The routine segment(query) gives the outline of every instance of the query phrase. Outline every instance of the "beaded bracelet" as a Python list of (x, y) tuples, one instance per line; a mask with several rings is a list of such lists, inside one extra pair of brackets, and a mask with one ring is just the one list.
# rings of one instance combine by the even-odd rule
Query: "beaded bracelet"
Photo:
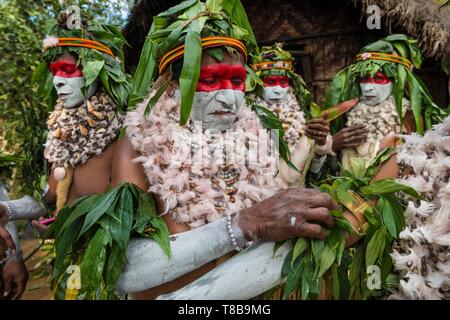
[(242, 249), (238, 244), (236, 240), (236, 237), (233, 230), (232, 226), (231, 215), (228, 214), (227, 217), (227, 227), (228, 233), (229, 235), (234, 248), (235, 248), (236, 251), (241, 251)]
[(1, 205), (6, 209), (6, 213), (8, 218), (8, 221), (11, 221), (13, 217), (12, 214), (12, 210), (10, 206), (7, 202), (3, 201), (0, 201), (0, 205)]

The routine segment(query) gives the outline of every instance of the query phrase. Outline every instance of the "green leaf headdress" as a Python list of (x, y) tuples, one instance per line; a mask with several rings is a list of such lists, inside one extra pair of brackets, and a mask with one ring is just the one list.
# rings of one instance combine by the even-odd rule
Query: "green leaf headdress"
[(197, 0), (186, 0), (155, 17), (144, 45), (136, 72), (133, 80), (132, 87), (128, 102), (128, 107), (133, 107), (144, 99), (159, 74), (169, 72), (171, 76), (157, 92), (147, 107), (146, 112), (154, 105), (165, 90), (173, 74), (173, 61), (183, 58), (181, 73), (179, 78), (181, 101), (180, 124), (184, 125), (188, 121), (192, 105), (193, 98), (200, 73), (201, 58), (203, 49), (208, 48), (208, 54), (220, 62), (223, 58), (223, 51), (224, 47), (230, 54), (244, 53), (256, 46), (256, 41), (243, 6), (239, 0), (208, 0), (204, 2)]
[(89, 23), (82, 21), (79, 28), (68, 28), (68, 22), (70, 17), (64, 12), (59, 14), (58, 19), (50, 19), (47, 24), (47, 37), (43, 40), (44, 58), (45, 62), (42, 62), (36, 70), (33, 76), (33, 81), (41, 83), (38, 93), (46, 100), (53, 104), (56, 99), (56, 93), (53, 87), (53, 78), (48, 65), (59, 56), (63, 54), (70, 54), (77, 57), (77, 65), (81, 65), (85, 79), (84, 92), (99, 78), (102, 86), (108, 94), (120, 108), (125, 108), (129, 87), (129, 80), (124, 70), (122, 48), (125, 43), (124, 39), (119, 28), (115, 26), (103, 24)]
[[(260, 80), (270, 75), (279, 76), (286, 76), (290, 79), (292, 87), (297, 98), (304, 109), (305, 113), (309, 115), (312, 105), (312, 93), (306, 88), (306, 84), (301, 76), (294, 72), (294, 68), (293, 65), (294, 59), (288, 51), (284, 50), (281, 43), (276, 43), (275, 45), (262, 47), (261, 49), (256, 49), (255, 53), (251, 54), (252, 60), (252, 69)], [(250, 81), (250, 88), (247, 88), (247, 91), (255, 89), (257, 91), (262, 91), (262, 82), (255, 79), (254, 81)]]
[[(425, 128), (431, 128), (433, 124), (440, 123), (445, 116), (445, 112), (436, 105), (432, 100), (431, 94), (424, 84), (413, 72), (413, 68), (419, 69), (422, 63), (422, 59), (421, 54), (416, 44), (417, 40), (412, 39), (405, 35), (401, 34), (394, 34), (364, 47), (356, 57), (357, 62), (342, 70), (336, 75), (332, 82), (326, 97), (325, 108), (329, 108), (341, 102), (355, 98), (359, 98), (360, 94), (358, 79), (368, 75), (373, 76), (380, 71), (393, 80), (393, 93), (397, 109), (401, 121), (403, 124), (402, 101), (405, 91), (409, 98), (417, 132), (423, 133)], [(425, 120), (425, 127), (424, 125), (423, 116)]]

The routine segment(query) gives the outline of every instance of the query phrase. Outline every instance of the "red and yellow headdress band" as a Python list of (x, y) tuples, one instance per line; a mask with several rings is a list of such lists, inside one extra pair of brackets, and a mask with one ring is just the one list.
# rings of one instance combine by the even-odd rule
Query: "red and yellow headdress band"
[(86, 48), (93, 49), (103, 52), (115, 58), (113, 53), (110, 48), (101, 43), (96, 41), (79, 38), (59, 38), (48, 36), (43, 40), (43, 49), (46, 51), (53, 47), (82, 47)]
[(356, 56), (356, 60), (359, 61), (363, 61), (368, 59), (388, 61), (403, 65), (404, 66), (409, 69), (413, 69), (413, 64), (407, 59), (400, 56), (394, 54), (390, 54), (375, 52), (366, 52), (359, 54)]
[(256, 63), (251, 65), (251, 68), (256, 72), (264, 70), (277, 69), (287, 70), (291, 70), (293, 69), (293, 65), (291, 61), (264, 61), (266, 62)]
[[(240, 41), (236, 39), (228, 37), (216, 36), (209, 37), (205, 37), (201, 39), (201, 44), (202, 48), (216, 47), (225, 46), (229, 46), (234, 48), (241, 52), (245, 57), (246, 60), (248, 55), (245, 45)], [(170, 64), (184, 55), (185, 46), (181, 45), (166, 53), (161, 59), (159, 65), (159, 73), (162, 74), (167, 68)]]

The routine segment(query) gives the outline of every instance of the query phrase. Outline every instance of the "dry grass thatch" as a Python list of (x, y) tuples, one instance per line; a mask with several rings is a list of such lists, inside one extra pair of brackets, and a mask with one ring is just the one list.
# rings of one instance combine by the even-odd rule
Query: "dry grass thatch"
[(446, 54), (450, 39), (450, 7), (442, 6), (434, 0), (352, 0), (355, 5), (362, 5), (363, 10), (363, 14), (365, 14), (367, 7), (371, 5), (378, 5), (381, 9), (387, 27), (390, 31), (394, 27), (399, 27), (406, 33), (418, 39), (421, 48), (425, 56), (430, 57), (440, 57)]

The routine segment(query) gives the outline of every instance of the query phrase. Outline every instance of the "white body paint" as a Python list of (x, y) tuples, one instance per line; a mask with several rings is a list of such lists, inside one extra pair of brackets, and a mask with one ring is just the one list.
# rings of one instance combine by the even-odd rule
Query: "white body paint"
[[(209, 129), (216, 129), (222, 131), (229, 129), (235, 120), (240, 108), (241, 108), (244, 98), (244, 94), (242, 91), (229, 89), (224, 89), (208, 92), (195, 92), (192, 105), (191, 118), (194, 122), (202, 122), (202, 128), (206, 130)], [(217, 114), (217, 112), (221, 112), (225, 114)]]
[(281, 101), (286, 99), (288, 92), (289, 87), (284, 88), (280, 86), (271, 86), (267, 87), (264, 87), (263, 90), (262, 97), (268, 104), (278, 103)]
[(233, 300), (247, 300), (262, 294), (280, 284), (282, 280), (281, 275), (282, 266), (289, 251), (289, 244), (287, 243), (280, 247), (274, 255), (274, 242), (260, 242), (233, 257), (190, 284), (172, 293), (160, 296), (156, 299), (163, 300), (224, 300), (228, 299)]
[[(10, 234), (16, 247), (17, 252), (21, 253), (21, 248), (18, 235), (17, 228), (17, 227), (14, 221), (9, 221), (5, 226), (5, 228)], [(0, 183), (0, 201), (9, 201), (9, 198), (8, 193), (4, 185)]]
[(10, 206), (12, 210), (12, 214), (13, 220), (21, 220), (36, 219), (46, 214), (46, 210), (40, 205), (40, 203), (33, 198), (27, 195), (19, 199), (8, 201), (7, 202)]
[(69, 78), (57, 76), (54, 76), (53, 81), (54, 86), (56, 90), (59, 99), (63, 100), (63, 104), (65, 108), (72, 108), (76, 107), (82, 103), (84, 99), (84, 94), (83, 96), (82, 88), (85, 82), (83, 77), (75, 77)]
[(147, 239), (135, 239), (131, 241), (127, 251), (127, 262), (118, 280), (116, 288), (119, 294), (136, 292), (152, 288), (175, 279), (191, 271), (232, 251), (233, 247), (227, 229), (226, 217), (219, 220), (184, 233), (177, 234), (170, 237), (171, 252), (171, 256), (170, 260), (160, 247), (155, 241)]
[(361, 100), (368, 105), (374, 106), (386, 100), (391, 95), (393, 90), (393, 86), (392, 82), (387, 84), (365, 83), (360, 83), (361, 93)]

